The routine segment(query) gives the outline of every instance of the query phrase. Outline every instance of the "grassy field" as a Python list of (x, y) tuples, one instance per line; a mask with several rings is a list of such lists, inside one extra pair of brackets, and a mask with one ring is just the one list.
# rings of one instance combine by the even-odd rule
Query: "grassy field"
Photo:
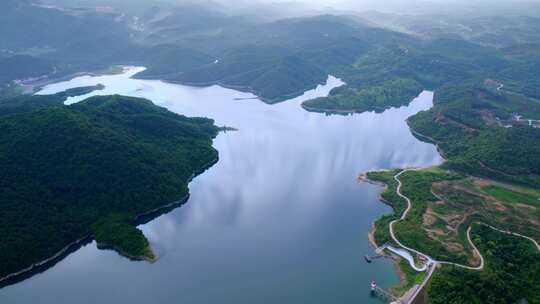
[[(395, 228), (397, 237), (406, 245), (426, 253), (437, 259), (462, 263), (476, 264), (477, 260), (471, 253), (465, 234), (466, 229), (474, 221), (481, 221), (502, 229), (509, 229), (515, 232), (528, 235), (540, 241), (539, 200), (534, 194), (538, 191), (532, 188), (516, 187), (510, 189), (490, 180), (474, 178), (436, 168), (426, 170), (405, 172), (400, 178), (403, 184), (401, 192), (412, 200), (413, 206), (411, 211), (406, 219), (396, 224)], [(395, 215), (387, 215), (376, 222), (375, 240), (380, 244), (390, 241), (388, 230), (388, 224), (404, 211), (405, 202), (395, 194), (396, 188), (396, 182), (392, 179), (398, 171), (382, 172), (370, 173), (368, 178), (388, 184), (387, 190), (382, 194), (382, 198), (395, 209)]]
[(516, 191), (512, 190), (499, 186), (493, 185), (490, 185), (482, 188), (482, 190), (486, 193), (492, 196), (498, 200), (503, 201), (510, 203), (524, 203), (536, 206), (540, 206), (540, 194), (535, 195), (532, 193), (539, 192), (534, 189), (528, 189), (528, 191)]
[[(492, 285), (489, 280), (498, 280), (497, 284), (511, 278), (517, 264), (532, 259), (527, 252), (531, 251), (532, 242), (507, 236), (474, 223), (482, 222), (503, 230), (507, 230), (529, 236), (540, 242), (540, 206), (537, 189), (504, 184), (499, 182), (462, 175), (436, 167), (418, 171), (410, 171), (399, 176), (402, 183), (402, 193), (411, 199), (413, 206), (407, 218), (395, 225), (396, 237), (405, 245), (425, 253), (438, 260), (449, 261), (476, 266), (480, 262), (474, 254), (466, 236), (467, 227), (473, 226), (473, 240), (488, 261), (486, 270), (480, 272), (468, 271), (447, 266), (438, 271), (429, 289), (430, 303), (468, 303), (460, 300), (479, 298), (470, 296), (476, 285)], [(405, 210), (405, 201), (395, 194), (397, 184), (394, 177), (400, 170), (368, 173), (369, 179), (387, 184), (387, 189), (380, 195), (385, 202), (394, 208), (396, 214), (383, 217), (376, 222), (375, 238), (378, 245), (390, 241), (387, 225)], [(402, 283), (393, 288), (394, 293), (401, 295), (424, 279), (425, 274), (414, 271), (406, 261), (400, 261), (398, 265), (402, 273)], [(506, 290), (505, 299), (517, 299), (521, 297), (534, 300), (534, 294), (512, 283)], [(534, 275), (530, 279), (522, 277), (525, 285), (540, 283)], [(502, 248), (508, 248), (520, 244), (507, 255)], [(494, 302), (477, 301), (473, 303), (507, 303), (498, 300)], [(463, 278), (474, 281), (473, 285), (464, 282)], [(462, 290), (456, 287), (461, 285), (468, 287)], [(449, 285), (442, 284), (443, 280), (450, 281)], [(494, 299), (491, 294), (487, 291), (486, 296)], [(513, 265), (512, 258), (517, 261)], [(538, 263), (530, 267), (538, 267)]]

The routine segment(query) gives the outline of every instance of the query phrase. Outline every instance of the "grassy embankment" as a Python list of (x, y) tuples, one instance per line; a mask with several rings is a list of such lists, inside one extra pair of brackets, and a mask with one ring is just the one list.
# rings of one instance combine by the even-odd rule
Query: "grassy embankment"
[[(467, 228), (473, 224), (473, 240), (487, 260), (486, 270), (482, 272), (469, 271), (443, 265), (442, 272), (436, 272), (434, 284), (429, 290), (429, 297), (439, 299), (458, 299), (471, 292), (471, 288), (466, 288), (462, 292), (452, 291), (453, 297), (443, 297), (448, 287), (438, 283), (441, 277), (458, 285), (461, 279), (465, 277), (480, 284), (487, 285), (490, 278), (500, 280), (512, 273), (513, 263), (526, 269), (531, 261), (528, 253), (535, 255), (537, 250), (530, 241), (517, 239), (492, 230), (488, 231), (473, 223), (480, 222), (500, 228), (532, 237), (540, 242), (540, 193), (537, 189), (503, 184), (483, 179), (473, 178), (439, 169), (429, 169), (418, 171), (413, 171), (403, 174), (400, 179), (403, 184), (402, 193), (412, 199), (413, 208), (406, 220), (395, 225), (396, 236), (406, 245), (428, 254), (439, 260), (450, 261), (477, 266), (478, 260), (473, 256), (465, 235)], [(405, 202), (395, 194), (396, 184), (393, 178), (398, 171), (368, 173), (369, 178), (389, 185), (382, 195), (383, 199), (398, 211), (393, 215), (384, 217), (377, 221), (375, 237), (378, 244), (389, 241), (388, 223), (404, 210)], [(395, 287), (396, 293), (401, 294), (418, 282), (423, 276), (401, 262), (400, 267), (405, 279), (400, 286)], [(516, 242), (530, 249), (524, 250), (513, 250), (502, 258), (503, 252), (498, 243), (488, 242), (488, 247), (482, 240), (486, 234), (491, 237), (496, 236), (501, 243), (502, 248)], [(515, 295), (520, 295), (533, 303), (533, 294), (515, 286), (509, 292), (517, 302), (520, 298)], [(529, 286), (540, 279), (533, 274), (524, 286)], [(540, 263), (534, 262), (532, 267), (539, 267)], [(517, 259), (515, 263), (510, 259)], [(507, 296), (502, 299), (512, 298)]]

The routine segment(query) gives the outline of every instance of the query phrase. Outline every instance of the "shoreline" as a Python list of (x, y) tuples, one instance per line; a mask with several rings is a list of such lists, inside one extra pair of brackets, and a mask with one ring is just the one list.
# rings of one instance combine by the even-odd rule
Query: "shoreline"
[(431, 167), (439, 167), (443, 165), (448, 161), (447, 157), (445, 156), (444, 152), (440, 147), (436, 140), (413, 129), (410, 124), (409, 119), (407, 119), (406, 122), (413, 136), (414, 136), (421, 141), (429, 143), (435, 145), (437, 151), (441, 157), (443, 161), (439, 165), (433, 166)]
[[(394, 290), (406, 285), (406, 276), (400, 265), (402, 258), (393, 254), (388, 254), (383, 251), (382, 253), (383, 257), (392, 260), (393, 266), (397, 275), (399, 279), (399, 283), (390, 287), (391, 290)], [(375, 234), (377, 230), (375, 223), (376, 222), (372, 222), (372, 227), (368, 233), (368, 237), (370, 245), (373, 246), (374, 249), (380, 246), (376, 243)]]
[(49, 263), (60, 257), (71, 249), (80, 245), (86, 241), (94, 239), (92, 235), (88, 235), (84, 237), (70, 243), (52, 256), (48, 258), (41, 261), (35, 263), (19, 271), (12, 273), (0, 278), (0, 284), (12, 279), (16, 279), (18, 277), (28, 273), (37, 268), (44, 266)]
[[(434, 145), (438, 153), (442, 159), (442, 163), (435, 165), (426, 167), (425, 169), (436, 167), (441, 167), (447, 160), (442, 150), (435, 140), (418, 132), (410, 125), (410, 117), (405, 120), (405, 121), (412, 135), (420, 141), (429, 143)], [(392, 204), (383, 198), (382, 194), (390, 188), (388, 184), (382, 182), (370, 180), (368, 177), (368, 172), (378, 172), (376, 171), (367, 171), (359, 175), (358, 180), (360, 182), (365, 182), (383, 188), (379, 195), (378, 199), (381, 203), (391, 207), (393, 216), (398, 216)], [(394, 261), (394, 265), (396, 273), (399, 277), (400, 283), (393, 286), (390, 288), (393, 290), (406, 284), (406, 276), (400, 265), (401, 257)], [(378, 248), (377, 242), (375, 236), (377, 229), (375, 224), (383, 218), (381, 216), (372, 223), (372, 227), (368, 234), (369, 243), (376, 248)], [(392, 171), (392, 169), (388, 169), (386, 170), (377, 170), (382, 172)], [(411, 289), (400, 296), (404, 296), (412, 290)], [(404, 170), (402, 167), (395, 170)], [(435, 106), (433, 101), (432, 109)]]
[[(91, 71), (72, 72), (65, 75), (51, 78), (50, 79), (47, 75), (46, 78), (25, 82), (24, 80), (19, 80), (19, 85), (25, 89), (23, 95), (31, 95), (35, 94), (48, 85), (60, 82), (68, 81), (78, 77), (88, 76), (95, 77), (110, 75), (116, 75), (121, 74), (126, 72), (131, 66), (123, 65), (112, 65), (111, 67), (98, 69)], [(114, 68), (121, 68), (121, 71), (115, 72)]]
[[(324, 85), (327, 83), (328, 79), (320, 83), (318, 83), (309, 87), (304, 90), (284, 95), (271, 99), (260, 96), (257, 91), (250, 86), (233, 85), (229, 85), (225, 84), (220, 81), (197, 82), (193, 82), (176, 80), (167, 80), (166, 78), (159, 80), (166, 83), (203, 88), (214, 86), (218, 86), (222, 87), (226, 89), (236, 90), (245, 93), (249, 93), (254, 95), (254, 97), (244, 98), (241, 100), (253, 100), (257, 99), (269, 105), (278, 104), (301, 96), (308, 91), (314, 90), (320, 85)], [(150, 76), (137, 77), (137, 73), (131, 77), (135, 79), (146, 80), (154, 80), (159, 79), (159, 75), (154, 76), (150, 75)]]
[[(383, 188), (378, 197), (379, 202), (392, 208), (392, 215), (397, 215), (392, 204), (383, 198), (382, 195), (389, 188), (388, 184), (382, 182), (370, 180), (367, 176), (369, 172), (378, 172), (376, 171), (370, 171), (362, 174), (358, 177), (359, 182), (363, 182), (377, 186)], [(393, 290), (402, 286), (406, 283), (406, 276), (400, 265), (401, 256), (397, 259), (393, 259), (395, 270), (399, 278), (400, 283), (390, 287)], [(368, 233), (368, 238), (370, 243), (374, 248), (378, 248), (378, 245), (375, 236), (377, 229), (375, 224), (383, 218), (381, 216), (372, 223), (372, 227)], [(425, 168), (423, 169), (427, 169), (433, 167), (439, 167), (441, 164)], [(382, 172), (393, 171), (391, 170), (377, 170)], [(447, 160), (443, 156), (443, 163)], [(410, 290), (405, 292), (402, 296), (407, 294)], [(383, 253), (386, 257), (389, 254)], [(415, 133), (411, 128), (411, 132)]]
[(301, 104), (301, 107), (305, 110), (309, 112), (316, 113), (331, 115), (341, 115), (345, 116), (357, 114), (361, 114), (367, 112), (381, 113), (385, 111), (394, 108), (398, 108), (390, 106), (385, 108), (379, 107), (375, 107), (370, 109), (362, 110), (347, 110), (331, 109), (312, 107), (305, 105), (305, 102)]
[[(315, 113), (319, 113), (329, 115), (341, 115), (346, 116), (350, 115), (366, 113), (366, 112), (379, 114), (392, 109), (396, 109), (409, 106), (417, 98), (424, 92), (428, 91), (427, 89), (423, 89), (417, 94), (411, 97), (409, 102), (399, 105), (375, 106), (368, 106), (364, 109), (359, 108), (341, 109), (321, 108), (319, 107), (306, 105), (306, 101), (307, 102), (311, 100), (304, 101), (301, 105), (303, 109), (309, 112)], [(406, 119), (407, 125), (408, 123), (408, 119)]]
[(149, 263), (153, 264), (157, 262), (159, 258), (155, 253), (151, 247), (149, 245), (149, 249), (153, 256), (153, 258), (151, 258), (147, 256), (136, 256), (129, 254), (118, 247), (119, 246), (112, 245), (105, 243), (97, 243), (96, 241), (96, 247), (100, 250), (111, 250), (117, 253), (121, 256), (127, 258), (132, 261), (145, 261)]
[(377, 248), (379, 247), (377, 243), (376, 244), (375, 234), (377, 230), (375, 223), (376, 222), (373, 222), (370, 230), (368, 233), (368, 239), (371, 246), (376, 249)]
[[(394, 261), (394, 267), (397, 274), (400, 280), (400, 283), (396, 285), (391, 287), (391, 289), (393, 292), (397, 289), (406, 285), (406, 275), (404, 271), (402, 269), (400, 265), (401, 258), (400, 258)], [(403, 295), (399, 295), (402, 297), (406, 295), (408, 293), (413, 289), (414, 289), (414, 285), (411, 289), (404, 292)]]
[[(51, 263), (63, 260), (62, 256), (71, 250), (77, 251), (79, 246), (83, 245), (83, 243), (95, 241), (94, 235), (90, 234), (72, 242), (51, 256), (16, 272), (8, 274), (5, 276), (0, 278), (0, 289), (10, 285), (7, 281), (15, 280), (19, 277), (30, 274), (34, 270), (40, 267), (44, 267)], [(134, 224), (137, 225), (144, 224), (143, 219), (155, 215), (171, 208), (175, 209), (186, 203), (189, 199), (190, 195), (189, 193), (181, 199), (172, 203), (167, 204), (147, 212), (141, 213), (134, 218)], [(158, 261), (158, 257), (151, 246), (149, 248), (154, 254), (155, 258), (150, 260), (147, 256), (142, 258), (131, 256), (120, 250), (116, 250), (115, 246), (110, 246), (106, 244), (101, 244), (105, 247), (99, 248), (100, 244), (96, 243), (98, 249), (103, 250), (111, 249), (127, 259), (138, 261), (146, 261), (150, 263), (154, 263)], [(205, 165), (200, 169), (193, 172), (191, 177), (187, 182), (188, 185), (198, 176), (214, 166), (219, 160), (219, 154), (214, 159)], [(158, 215), (152, 219), (155, 219), (161, 215)], [(20, 283), (18, 281), (12, 284)], [(47, 267), (48, 270), (51, 267)]]
[[(391, 287), (392, 290), (400, 287), (406, 285), (406, 276), (400, 265), (401, 257), (397, 257), (397, 259), (392, 258), (393, 255), (389, 255), (383, 251), (382, 254), (386, 257), (391, 259), (394, 267), (395, 271), (399, 278), (399, 283)], [(379, 202), (388, 206), (393, 207), (382, 197), (382, 193), (388, 189), (388, 185), (384, 183), (371, 180), (367, 177), (367, 173), (364, 173), (359, 176), (359, 181), (363, 182), (384, 188), (379, 197)], [(382, 218), (378, 218), (372, 223), (370, 231), (368, 233), (368, 239), (371, 246), (375, 249), (379, 247), (376, 240), (375, 236), (376, 230), (377, 232), (376, 222)], [(395, 211), (392, 212), (395, 213)]]
[[(396, 256), (392, 253), (388, 254), (383, 251), (382, 254), (384, 256), (392, 259), (395, 272), (399, 279), (399, 283), (392, 285), (389, 289), (394, 293), (398, 289), (407, 285), (407, 277), (400, 264), (402, 257), (392, 258), (392, 257)], [(383, 198), (382, 195), (389, 188), (388, 184), (381, 182), (370, 180), (367, 176), (367, 171), (360, 176), (365, 178), (361, 181), (380, 187), (383, 187), (383, 189), (380, 193), (378, 198), (379, 202), (392, 208), (392, 215), (397, 215), (392, 204)], [(368, 234), (368, 238), (371, 245), (375, 248), (379, 247), (376, 240), (375, 235), (377, 230), (376, 223), (382, 219), (382, 217), (380, 217), (374, 221), (370, 230)], [(405, 297), (408, 294), (415, 289), (415, 285), (412, 288), (403, 292), (403, 294), (396, 295), (401, 298)], [(378, 170), (381, 171), (392, 171), (390, 170)]]
[[(324, 81), (318, 83), (308, 87), (303, 90), (287, 94), (271, 99), (260, 96), (257, 91), (250, 86), (232, 85), (225, 84), (220, 81), (194, 82), (175, 80), (167, 80), (167, 78), (160, 79), (159, 75), (151, 76), (153, 75), (138, 77), (139, 74), (146, 70), (144, 66), (144, 70), (133, 74), (130, 78), (142, 80), (158, 80), (166, 83), (203, 88), (214, 86), (219, 86), (227, 89), (236, 90), (245, 93), (249, 93), (254, 95), (254, 97), (243, 98), (240, 100), (259, 100), (269, 105), (278, 104), (301, 96), (307, 92), (316, 89), (318, 86), (327, 84), (328, 78)], [(123, 64), (117, 64), (107, 68), (90, 71), (76, 72), (54, 78), (48, 78), (40, 80), (31, 81), (27, 83), (21, 80), (20, 85), (25, 88), (25, 92), (28, 88), (29, 95), (34, 94), (48, 85), (59, 82), (68, 81), (78, 77), (88, 76), (95, 77), (110, 75), (115, 75), (124, 73), (131, 68), (139, 67), (135, 65)], [(112, 72), (114, 67), (119, 67), (123, 69), (119, 72)]]

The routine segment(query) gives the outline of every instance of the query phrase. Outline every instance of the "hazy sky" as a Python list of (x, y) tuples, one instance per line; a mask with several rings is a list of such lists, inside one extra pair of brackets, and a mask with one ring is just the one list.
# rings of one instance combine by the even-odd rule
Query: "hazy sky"
[(500, 12), (522, 10), (525, 12), (532, 7), (536, 8), (540, 6), (540, 0), (217, 0), (232, 6), (238, 3), (250, 3), (259, 2), (268, 4), (269, 3), (294, 3), (306, 5), (313, 9), (332, 8), (338, 10), (361, 11), (374, 10), (407, 13), (420, 13), (437, 12), (458, 13), (463, 12), (483, 14), (487, 11), (496, 11)]
[[(257, 6), (257, 4), (282, 4), (273, 6), (272, 12), (296, 15), (306, 10), (317, 11), (329, 8), (340, 11), (354, 11), (359, 12), (373, 10), (396, 13), (413, 14), (439, 13), (458, 14), (466, 13), (472, 15), (479, 15), (491, 12), (499, 14), (512, 13), (532, 15), (540, 15), (540, 0), (153, 0), (157, 2), (165, 2), (181, 4), (189, 3), (194, 4), (220, 4), (222, 11), (235, 11), (239, 9), (248, 9), (252, 12), (264, 13)], [(113, 2), (131, 5), (137, 2), (151, 4), (152, 0), (40, 0), (46, 2), (59, 2), (67, 4), (90, 2), (97, 2), (105, 4)]]
[(219, 2), (226, 3), (230, 5), (246, 4), (263, 3), (269, 4), (270, 3), (282, 3), (288, 4), (295, 3), (307, 5), (318, 8), (322, 8), (329, 7), (336, 9), (351, 9), (360, 10), (364, 8), (377, 6), (381, 7), (386, 6), (402, 5), (407, 3), (416, 2), (424, 2), (425, 0), (416, 1), (398, 0), (250, 0), (252, 1), (246, 0), (216, 0)]

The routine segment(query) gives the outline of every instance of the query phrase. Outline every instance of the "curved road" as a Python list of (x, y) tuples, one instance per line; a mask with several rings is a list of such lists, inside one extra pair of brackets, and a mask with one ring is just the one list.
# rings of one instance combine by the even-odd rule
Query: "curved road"
[[(467, 233), (467, 238), (474, 252), (480, 259), (480, 266), (474, 267), (446, 261), (438, 261), (432, 258), (428, 255), (403, 245), (396, 237), (394, 231), (394, 225), (399, 222), (405, 219), (412, 208), (412, 203), (410, 199), (401, 193), (402, 183), (399, 177), (407, 172), (420, 170), (421, 169), (407, 169), (400, 172), (394, 176), (394, 180), (398, 183), (396, 190), (396, 194), (407, 202), (407, 207), (400, 218), (391, 222), (389, 228), (391, 237), (396, 244), (405, 249), (425, 257), (430, 261), (437, 264), (453, 265), (459, 267), (471, 270), (481, 270), (484, 268), (485, 262), (484, 258), (476, 246), (472, 241), (471, 236), (471, 230), (472, 226), (469, 226)], [(506, 234), (524, 238), (534, 243), (534, 244), (540, 252), (540, 244), (532, 238), (520, 234), (502, 230), (484, 223), (476, 222), (479, 224), (484, 225), (496, 231)]]
[(467, 233), (467, 238), (476, 255), (480, 258), (480, 265), (476, 267), (469, 266), (451, 262), (447, 261), (438, 261), (426, 254), (413, 249), (408, 247), (404, 245), (399, 241), (395, 235), (394, 230), (394, 225), (399, 222), (405, 219), (412, 208), (412, 203), (410, 199), (401, 193), (402, 183), (399, 177), (407, 172), (420, 170), (418, 169), (407, 169), (400, 172), (394, 176), (394, 180), (398, 183), (396, 190), (396, 194), (402, 198), (407, 202), (407, 209), (403, 213), (400, 219), (395, 220), (390, 223), (389, 227), (391, 238), (400, 246), (405, 249), (427, 258), (431, 262), (435, 264), (442, 264), (451, 265), (466, 269), (473, 270), (483, 270), (485, 262), (484, 258), (480, 252), (472, 241), (471, 236), (471, 227), (468, 228)]
[(471, 270), (483, 270), (484, 268), (485, 262), (484, 258), (478, 249), (473, 242), (471, 238), (471, 233), (472, 225), (468, 227), (467, 232), (467, 237), (468, 241), (472, 247), (475, 254), (476, 255), (480, 258), (480, 265), (476, 267), (473, 267), (450, 262), (442, 261), (439, 262), (440, 264), (451, 265)]
[[(438, 261), (426, 254), (406, 246), (399, 241), (395, 235), (394, 230), (394, 225), (399, 222), (405, 220), (412, 207), (412, 203), (410, 199), (401, 193), (402, 183), (399, 177), (407, 172), (421, 170), (412, 168), (404, 170), (395, 175), (394, 179), (397, 183), (396, 194), (407, 202), (407, 207), (400, 218), (393, 221), (389, 224), (390, 235), (393, 241), (402, 248), (421, 256), (424, 256), (428, 261), (428, 267), (426, 267), (429, 271), (421, 286), (418, 288), (408, 300), (410, 304), (426, 285), (433, 274), (438, 265), (451, 265), (470, 270), (480, 271), (484, 269), (485, 263), (485, 259), (471, 239), (471, 235), (472, 225), (469, 226), (467, 230), (467, 239), (473, 249), (474, 254), (478, 256), (480, 260), (480, 264), (475, 267), (460, 264), (447, 261)], [(502, 230), (486, 224), (485, 223), (477, 222), (479, 224), (484, 225), (496, 231), (506, 234), (521, 237), (529, 240), (534, 243), (538, 250), (540, 251), (540, 246), (537, 241), (529, 237), (520, 234)], [(411, 265), (414, 269), (418, 269), (415, 265)], [(432, 268), (428, 268), (430, 264)]]
[(516, 233), (511, 232), (509, 231), (505, 231), (492, 226), (484, 223), (478, 222), (478, 224), (480, 224), (499, 232), (504, 234), (511, 235), (519, 237), (524, 238), (530, 241), (537, 247), (538, 251), (540, 251), (540, 245), (537, 241), (530, 237)]
[(399, 241), (395, 235), (394, 230), (394, 225), (399, 222), (405, 219), (412, 208), (412, 203), (410, 199), (401, 193), (402, 183), (399, 178), (403, 174), (410, 171), (414, 171), (418, 169), (408, 169), (400, 172), (394, 176), (395, 181), (398, 183), (396, 191), (396, 194), (407, 202), (407, 207), (400, 218), (393, 221), (389, 224), (390, 235), (394, 242), (401, 247), (409, 251), (417, 254), (423, 256), (433, 263), (437, 261), (426, 254), (425, 254), (416, 250), (406, 246)]

